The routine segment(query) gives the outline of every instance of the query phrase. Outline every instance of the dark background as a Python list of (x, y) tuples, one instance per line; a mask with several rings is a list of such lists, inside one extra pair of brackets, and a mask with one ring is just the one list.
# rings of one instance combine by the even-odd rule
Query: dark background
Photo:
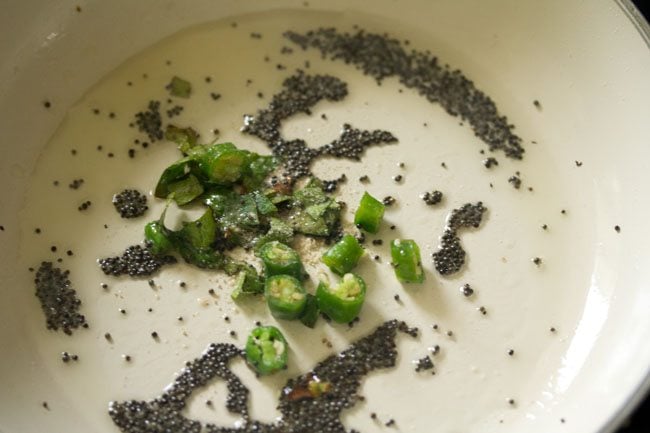
[(647, 4), (649, 2), (645, 2), (646, 4), (645, 6), (643, 5), (644, 1), (635, 0), (631, 1), (636, 5), (639, 10), (643, 13), (647, 20), (648, 16), (648, 12), (650, 9)]
[[(645, 398), (645, 400), (637, 409), (630, 419), (617, 433), (625, 433), (650, 432), (650, 396)], [(632, 0), (632, 1), (642, 13), (649, 22), (650, 20), (650, 1), (644, 0)], [(650, 79), (650, 73), (648, 78)]]

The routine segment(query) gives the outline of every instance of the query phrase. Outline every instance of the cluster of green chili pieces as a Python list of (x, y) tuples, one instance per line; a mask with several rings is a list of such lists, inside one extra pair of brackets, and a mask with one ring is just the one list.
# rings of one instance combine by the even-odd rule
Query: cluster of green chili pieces
[(322, 191), (322, 182), (314, 178), (298, 189), (282, 183), (271, 186), (266, 181), (279, 164), (276, 158), (236, 148), (232, 143), (206, 145), (198, 144), (198, 135), (193, 129), (168, 126), (165, 138), (177, 143), (183, 157), (164, 170), (155, 188), (155, 196), (173, 201), (180, 206), (202, 203), (205, 207), (205, 213), (197, 220), (183, 223), (180, 230), (171, 230), (164, 225), (165, 213), (145, 226), (145, 238), (155, 254), (177, 253), (188, 262), (199, 267), (221, 270), (230, 275), (237, 275), (237, 284), (232, 296), (236, 299), (245, 294), (259, 294), (264, 292), (264, 281), (252, 265), (233, 258), (226, 252), (238, 246), (258, 253), (267, 242), (278, 241), (289, 244), (297, 233), (311, 236), (328, 237), (336, 234), (340, 220), (341, 205)]
[[(148, 223), (145, 228), (145, 238), (154, 254), (177, 253), (189, 263), (202, 268), (221, 270), (238, 278), (231, 298), (237, 300), (245, 294), (263, 294), (274, 318), (285, 320), (299, 320), (308, 327), (314, 327), (321, 311), (337, 323), (349, 323), (358, 316), (366, 297), (366, 284), (360, 276), (351, 272), (365, 253), (355, 236), (346, 233), (322, 255), (322, 260), (341, 280), (334, 286), (320, 280), (315, 294), (308, 293), (302, 284), (308, 277), (298, 253), (289, 246), (296, 234), (328, 238), (334, 237), (339, 232), (341, 205), (323, 191), (323, 183), (315, 178), (310, 179), (299, 189), (281, 182), (267, 182), (280, 163), (272, 156), (265, 156), (238, 148), (231, 143), (204, 145), (198, 143), (199, 135), (193, 129), (168, 126), (165, 138), (176, 143), (184, 156), (164, 170), (155, 188), (155, 196), (183, 206), (200, 203), (206, 208), (203, 215), (195, 221), (183, 222), (180, 230), (170, 230), (164, 223), (166, 208), (158, 220)], [(286, 366), (288, 346), (281, 332), (276, 327), (257, 327), (249, 336), (246, 347), (247, 360), (259, 374), (269, 374)], [(424, 278), (418, 246), (411, 240), (396, 240), (391, 243), (391, 254), (397, 277), (401, 282), (422, 282)], [(360, 229), (377, 234), (384, 212), (384, 204), (365, 193), (355, 214), (354, 222)], [(227, 252), (236, 247), (252, 250), (262, 260), (264, 271), (262, 277), (251, 264), (232, 258)]]

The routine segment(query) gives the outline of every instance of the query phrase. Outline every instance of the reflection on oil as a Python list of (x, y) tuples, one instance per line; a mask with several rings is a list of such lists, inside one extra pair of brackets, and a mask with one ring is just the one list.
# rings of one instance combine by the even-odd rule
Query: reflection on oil
[(607, 317), (609, 309), (609, 303), (607, 299), (603, 294), (599, 280), (603, 279), (602, 273), (598, 258), (591, 280), (591, 286), (589, 290), (585, 304), (585, 308), (574, 335), (566, 354), (562, 359), (562, 365), (559, 369), (555, 383), (553, 387), (557, 393), (564, 393), (569, 387), (581, 369), (596, 341)]

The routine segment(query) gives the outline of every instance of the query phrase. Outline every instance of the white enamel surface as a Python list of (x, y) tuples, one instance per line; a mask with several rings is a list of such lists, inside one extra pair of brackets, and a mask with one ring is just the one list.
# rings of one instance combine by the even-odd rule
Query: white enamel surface
[[(242, 1), (153, 2), (88, 2), (76, 13), (76, 2), (12, 2), (0, 18), (0, 131), (0, 183), (2, 187), (0, 285), (0, 432), (49, 431), (118, 431), (105, 412), (109, 400), (156, 397), (188, 359), (196, 358), (210, 342), (242, 342), (255, 319), (273, 323), (262, 304), (254, 301), (237, 308), (230, 300), (228, 282), (182, 265), (167, 269), (154, 279), (160, 287), (153, 291), (146, 282), (106, 278), (94, 265), (98, 255), (115, 252), (141, 237), (141, 222), (121, 221), (111, 208), (110, 196), (127, 185), (149, 191), (159, 171), (177, 155), (172, 146), (160, 144), (130, 161), (125, 152), (134, 136), (126, 121), (168, 81), (170, 72), (191, 76), (205, 101), (193, 99), (179, 119), (195, 126), (206, 136), (217, 126), (223, 139), (262, 152), (262, 144), (237, 132), (243, 115), (262, 107), (287, 73), (262, 62), (265, 49), (284, 64), (298, 66), (309, 57), (313, 72), (329, 72), (349, 82), (350, 94), (343, 102), (317, 105), (313, 117), (299, 116), (286, 125), (285, 134), (319, 144), (334, 137), (345, 120), (360, 128), (391, 130), (401, 144), (370, 149), (361, 165), (338, 160), (318, 163), (314, 171), (329, 179), (345, 171), (350, 179), (340, 192), (352, 209), (365, 189), (356, 178), (367, 173), (372, 181), (366, 188), (375, 196), (394, 195), (399, 203), (385, 215), (399, 230), (382, 229), (383, 247), (367, 246), (382, 256), (380, 265), (366, 259), (358, 271), (368, 279), (369, 297), (359, 325), (352, 329), (320, 323), (316, 330), (281, 323), (292, 349), (289, 372), (258, 382), (241, 362), (233, 368), (253, 390), (252, 414), (269, 422), (278, 415), (272, 406), (284, 381), (394, 316), (423, 328), (419, 340), (399, 336), (399, 362), (396, 370), (370, 374), (361, 391), (368, 400), (344, 415), (347, 426), (366, 432), (386, 429), (370, 421), (369, 412), (395, 419), (400, 432), (455, 431), (595, 432), (604, 428), (646, 381), (650, 359), (650, 295), (646, 230), (649, 190), (650, 50), (621, 8), (614, 2), (500, 2), (449, 1), (377, 1), (365, 12), (362, 2)], [(494, 100), (525, 140), (526, 160), (515, 163), (496, 153), (500, 165), (489, 172), (481, 164), (481, 143), (456, 119), (390, 80), (381, 87), (349, 67), (318, 59), (316, 53), (281, 58), (279, 28), (307, 29), (320, 24), (349, 28), (352, 24), (410, 39), (412, 46), (429, 50), (467, 75)], [(92, 327), (71, 337), (46, 331), (27, 268), (52, 257), (50, 243), (76, 253), (65, 261)], [(482, 200), (490, 210), (481, 229), (460, 235), (470, 258), (465, 271), (453, 278), (439, 278), (429, 261), (448, 212), (462, 203)], [(388, 240), (396, 236), (418, 239), (427, 271), (427, 284), (415, 289), (397, 284), (388, 265)], [(189, 412), (198, 419), (230, 424), (236, 421), (223, 409), (224, 384), (217, 383), (197, 394)], [(107, 81), (92, 86), (130, 57), (182, 29), (227, 17), (272, 9), (296, 9), (242, 17), (235, 31), (225, 22), (193, 29), (163, 43), (178, 49), (154, 48), (117, 70)], [(197, 39), (209, 43), (233, 30), (239, 34), (212, 57), (181, 48)], [(435, 377), (415, 374), (412, 362), (440, 343)], [(440, 189), (447, 196), (440, 207), (427, 208), (417, 196), (428, 189)], [(223, 99), (213, 104), (202, 77), (209, 74)], [(119, 124), (90, 113), (93, 106), (117, 112)], [(66, 366), (58, 356), (64, 350), (80, 354), (80, 362)], [(505, 180), (520, 169), (524, 186), (517, 192)], [(122, 93), (112, 84), (132, 79), (138, 92)], [(478, 291), (473, 299), (464, 299), (458, 288), (467, 281)], [(67, 183), (80, 176), (87, 182), (79, 191), (68, 190)], [(314, 277), (321, 270), (314, 252), (306, 264)], [(94, 203), (87, 214), (78, 213), (75, 206), (90, 197)], [(246, 36), (251, 30), (264, 33), (261, 42)], [(398, 172), (406, 178), (399, 186), (389, 179)], [(132, 74), (145, 68), (150, 77), (146, 81)], [(112, 145), (117, 157), (109, 163), (105, 155)], [(544, 260), (539, 269), (529, 260), (537, 255)], [(162, 336), (158, 344), (149, 335), (154, 329)], [(331, 350), (320, 342), (324, 336), (335, 345)], [(204, 407), (207, 397), (215, 401), (214, 410)], [(147, 216), (153, 218), (161, 208), (158, 202)], [(113, 345), (103, 339), (107, 330), (114, 336)], [(174, 60), (171, 68), (163, 64), (167, 53)], [(41, 106), (45, 98), (53, 102), (50, 111)], [(131, 354), (134, 362), (126, 364), (120, 355)], [(105, 280), (111, 289), (104, 293), (98, 285)], [(483, 317), (476, 309), (483, 304), (489, 313)], [(216, 299), (207, 294), (210, 286), (218, 290)], [(189, 283), (186, 291), (178, 287), (179, 279)], [(36, 225), (45, 229), (39, 237), (33, 233)], [(62, 182), (54, 191), (50, 180)], [(75, 127), (81, 119), (88, 130)]]

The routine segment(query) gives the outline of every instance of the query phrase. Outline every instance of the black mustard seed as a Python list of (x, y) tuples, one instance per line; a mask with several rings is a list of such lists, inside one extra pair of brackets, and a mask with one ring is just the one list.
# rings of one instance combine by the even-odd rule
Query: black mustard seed
[(52, 262), (42, 262), (35, 276), (36, 295), (39, 300), (46, 319), (46, 325), (48, 329), (55, 330), (61, 329), (66, 334), (71, 335), (74, 330), (87, 323), (85, 316), (79, 313), (81, 302), (75, 290), (71, 288), (71, 283), (69, 279), (69, 271), (64, 271), (53, 266)]
[(353, 65), (365, 74), (374, 78), (379, 84), (385, 78), (396, 76), (402, 85), (413, 89), (432, 103), (439, 103), (451, 116), (459, 116), (462, 121), (468, 122), (477, 136), (487, 144), (490, 150), (503, 150), (508, 157), (521, 159), (524, 152), (521, 138), (516, 135), (506, 116), (500, 114), (493, 100), (474, 86), (473, 82), (460, 71), (439, 63), (436, 57), (427, 52), (405, 49), (402, 42), (385, 34), (376, 34), (358, 30), (353, 33), (340, 32), (333, 28), (320, 28), (302, 33), (290, 31), (285, 33), (285, 37), (303, 49), (313, 48), (319, 50), (323, 57)]
[(442, 275), (449, 275), (459, 271), (465, 262), (466, 252), (461, 246), (458, 231), (462, 228), (478, 228), (487, 209), (483, 205), (481, 201), (474, 204), (468, 203), (457, 209), (454, 209), (449, 216), (448, 223), (440, 239), (440, 245), (437, 251), (432, 254), (435, 268)]
[[(381, 325), (371, 334), (352, 344), (349, 348), (318, 363), (312, 371), (288, 380), (281, 393), (278, 408), (282, 416), (280, 420), (272, 424), (253, 420), (248, 411), (249, 390), (227, 365), (234, 359), (243, 356), (241, 349), (229, 344), (211, 344), (200, 357), (188, 362), (174, 381), (160, 396), (148, 401), (132, 400), (110, 403), (108, 413), (115, 424), (123, 433), (143, 433), (152, 431), (183, 433), (233, 433), (237, 431), (256, 433), (348, 433), (340, 418), (341, 412), (355, 405), (361, 398), (358, 393), (362, 378), (374, 370), (395, 367), (397, 352), (395, 343), (396, 331), (413, 329), (402, 322), (392, 320)], [(187, 418), (184, 412), (188, 400), (193, 392), (204, 387), (215, 378), (223, 380), (227, 383), (226, 410), (243, 418), (243, 424), (241, 428), (224, 427)], [(304, 389), (314, 378), (331, 384), (331, 389), (320, 398), (295, 398), (295, 390)]]
[(419, 197), (428, 205), (436, 205), (438, 204), (442, 201), (443, 195), (442, 191), (435, 190), (431, 192), (426, 192)]
[(162, 128), (162, 118), (160, 112), (160, 102), (153, 100), (149, 102), (146, 110), (139, 112), (135, 114), (135, 123), (138, 127), (139, 131), (145, 133), (148, 137), (150, 141), (154, 142), (158, 140), (162, 140), (164, 135)]
[(469, 284), (464, 284), (461, 288), (460, 290), (462, 294), (466, 297), (469, 297), (473, 295), (474, 293), (474, 291)]
[(418, 372), (426, 370), (430, 370), (434, 368), (434, 365), (431, 359), (428, 355), (425, 355), (425, 356), (417, 360), (416, 364), (415, 371)]
[(280, 133), (282, 122), (293, 115), (300, 113), (311, 114), (311, 108), (323, 99), (333, 102), (342, 100), (348, 93), (346, 83), (335, 77), (328, 75), (309, 75), (300, 70), (297, 73), (285, 79), (281, 91), (273, 96), (267, 108), (260, 110), (254, 115), (244, 115), (243, 132), (257, 137), (266, 143), (272, 151), (284, 164), (284, 176), (294, 181), (299, 178), (310, 175), (312, 162), (319, 156), (330, 156), (338, 158), (345, 158), (358, 161), (367, 147), (384, 143), (392, 143), (397, 140), (390, 132), (378, 130), (372, 131), (362, 131), (344, 123), (340, 137), (329, 143), (316, 148), (310, 147), (303, 139), (285, 140)]
[(136, 245), (130, 246), (119, 256), (105, 258), (97, 260), (103, 272), (107, 275), (117, 276), (126, 274), (132, 277), (147, 276), (152, 274), (158, 270), (162, 266), (176, 263), (176, 258), (172, 256), (164, 256), (154, 255), (151, 251), (149, 246), (146, 243), (145, 246)]
[(498, 166), (498, 161), (496, 158), (492, 157), (489, 157), (484, 160), (483, 161), (483, 165), (487, 168), (489, 169), (493, 167), (494, 166)]
[(508, 182), (516, 189), (519, 189), (521, 186), (522, 181), (521, 180), (517, 175), (514, 175), (508, 178)]

